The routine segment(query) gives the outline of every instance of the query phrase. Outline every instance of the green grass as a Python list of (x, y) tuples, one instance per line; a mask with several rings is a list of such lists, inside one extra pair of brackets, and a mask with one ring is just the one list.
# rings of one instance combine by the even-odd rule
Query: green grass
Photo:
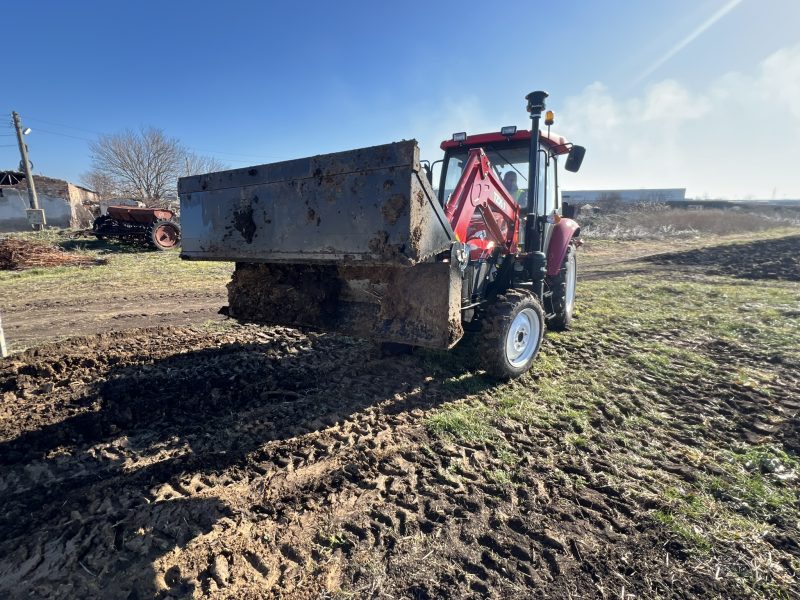
[(24, 298), (26, 302), (62, 297), (80, 297), (89, 294), (95, 299), (118, 297), (126, 294), (159, 296), (158, 294), (179, 292), (183, 289), (205, 289), (222, 290), (230, 278), (234, 263), (195, 261), (182, 261), (177, 250), (162, 252), (143, 249), (136, 250), (124, 245), (101, 242), (94, 239), (84, 238), (76, 240), (67, 237), (65, 233), (51, 230), (38, 233), (13, 234), (14, 236), (56, 244), (69, 245), (70, 251), (106, 259), (109, 264), (87, 267), (71, 267), (39, 268), (22, 271), (0, 271), (0, 302), (10, 303)]
[(447, 409), (437, 412), (430, 417), (427, 422), (429, 429), (435, 434), (449, 439), (456, 440), (466, 443), (478, 443), (490, 441), (498, 437), (496, 429), (489, 424), (488, 420), (490, 413), (489, 408), (482, 405), (458, 405), (454, 404)]
[(510, 487), (514, 485), (514, 481), (511, 472), (505, 469), (494, 469), (487, 471), (487, 478), (495, 484), (505, 487)]
[[(626, 492), (651, 498), (656, 504), (644, 518), (677, 540), (700, 562), (710, 557), (730, 557), (734, 544), (743, 544), (765, 554), (772, 550), (762, 539), (782, 519), (790, 524), (800, 522), (797, 481), (790, 473), (800, 474), (798, 458), (779, 444), (753, 445), (733, 436), (728, 443), (706, 435), (708, 428), (725, 427), (717, 415), (709, 421), (687, 412), (699, 420), (682, 422), (674, 415), (684, 401), (702, 403), (704, 398), (688, 397), (687, 385), (733, 396), (745, 388), (767, 401), (786, 385), (775, 365), (800, 361), (800, 283), (774, 280), (753, 281), (720, 276), (672, 277), (662, 270), (652, 274), (640, 272), (578, 282), (580, 315), (570, 332), (549, 333), (530, 375), (485, 390), (480, 372), (448, 376), (452, 364), (440, 363), (442, 376), (460, 382), (466, 398), (443, 405), (426, 418), (431, 433), (457, 443), (482, 444), (495, 461), (485, 476), (499, 484), (516, 482), (522, 457), (506, 433), (516, 424), (529, 428), (531, 439), (556, 440), (555, 457), (541, 469), (569, 485), (584, 485), (581, 477), (559, 471), (558, 453), (565, 457), (599, 454), (622, 468), (615, 477)], [(779, 573), (752, 572), (738, 564), (740, 583), (755, 597), (785, 597)], [(664, 459), (696, 468), (697, 480), (689, 482), (670, 471), (653, 471), (652, 462)], [(674, 438), (660, 437), (664, 427), (681, 435)], [(472, 389), (466, 381), (481, 382)]]

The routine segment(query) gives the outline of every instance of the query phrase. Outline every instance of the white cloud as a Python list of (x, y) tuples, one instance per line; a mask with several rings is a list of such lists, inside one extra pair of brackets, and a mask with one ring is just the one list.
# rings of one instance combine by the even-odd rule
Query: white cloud
[(641, 97), (616, 98), (606, 86), (598, 82), (586, 86), (581, 93), (566, 100), (558, 122), (561, 131), (577, 143), (587, 146), (587, 155), (582, 171), (568, 179), (565, 185), (572, 188), (688, 187), (687, 194), (735, 198), (751, 196), (771, 197), (775, 189), (778, 197), (800, 197), (800, 169), (796, 160), (800, 153), (800, 44), (779, 50), (765, 59), (754, 73), (731, 72), (715, 79), (699, 90), (692, 90), (678, 81), (665, 80), (648, 87)]
[(795, 119), (800, 122), (800, 45), (779, 50), (770, 56), (763, 62), (761, 75), (764, 91), (777, 101), (790, 109)]

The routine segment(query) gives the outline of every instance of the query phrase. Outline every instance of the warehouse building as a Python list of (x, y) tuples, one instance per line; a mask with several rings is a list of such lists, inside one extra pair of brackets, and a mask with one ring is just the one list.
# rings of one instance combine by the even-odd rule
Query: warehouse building
[(611, 202), (633, 203), (646, 202), (672, 202), (685, 200), (686, 188), (651, 188), (649, 189), (627, 189), (605, 190), (578, 190), (562, 191), (562, 201), (573, 205), (586, 204), (600, 205)]

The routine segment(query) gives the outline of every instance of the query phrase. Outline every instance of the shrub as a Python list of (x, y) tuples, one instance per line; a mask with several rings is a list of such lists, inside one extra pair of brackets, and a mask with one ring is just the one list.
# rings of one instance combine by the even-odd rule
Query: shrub
[(688, 237), (703, 233), (722, 235), (740, 232), (753, 232), (794, 225), (800, 225), (800, 213), (732, 210), (728, 209), (689, 210), (669, 208), (662, 204), (640, 204), (623, 211), (579, 217), (584, 235), (588, 237), (612, 239), (646, 239), (670, 237)]

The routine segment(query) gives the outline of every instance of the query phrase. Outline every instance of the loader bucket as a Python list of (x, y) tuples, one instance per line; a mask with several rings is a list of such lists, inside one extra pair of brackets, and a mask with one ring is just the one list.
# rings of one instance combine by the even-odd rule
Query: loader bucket
[(380, 340), (437, 348), (449, 348), (463, 335), (460, 318), (461, 274), (451, 257), (454, 235), (419, 164), (417, 142), (411, 141), (185, 178), (179, 181), (183, 235), (181, 257), (190, 260), (225, 260), (237, 262), (229, 290), (229, 314), (237, 319), (272, 324), (310, 327)]

